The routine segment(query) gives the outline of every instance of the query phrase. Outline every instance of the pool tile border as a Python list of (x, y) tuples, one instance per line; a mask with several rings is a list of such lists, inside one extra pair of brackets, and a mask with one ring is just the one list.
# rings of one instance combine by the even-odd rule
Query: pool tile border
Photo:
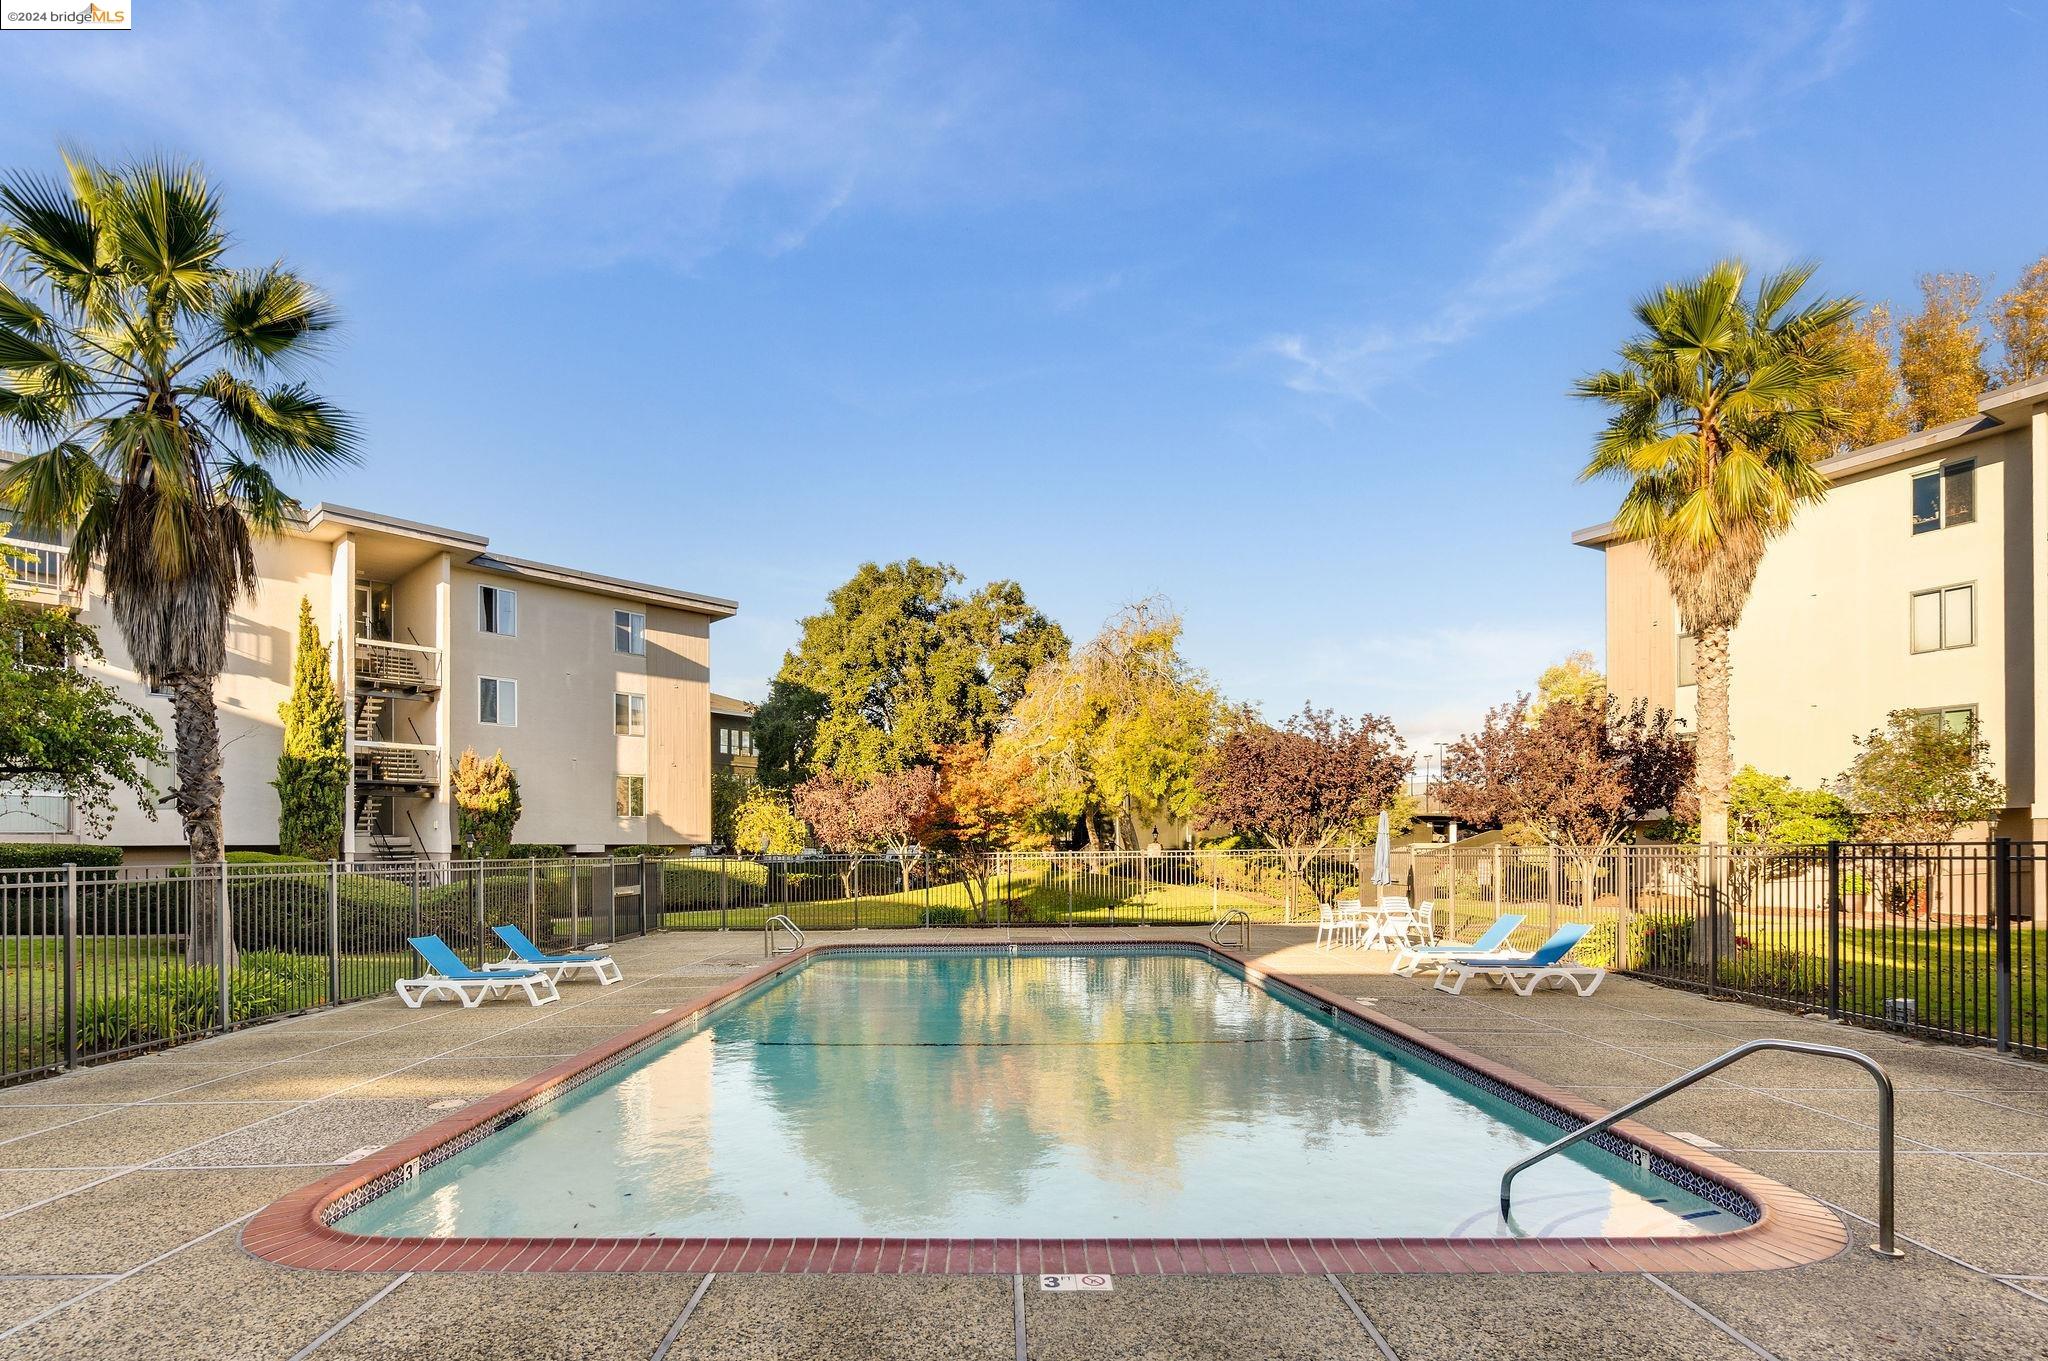
[[(1594, 1272), (1727, 1272), (1771, 1269), (1828, 1260), (1849, 1243), (1842, 1221), (1813, 1198), (1629, 1120), (1614, 1127), (1615, 1142), (1644, 1152), (1658, 1172), (1754, 1222), (1715, 1236), (1502, 1238), (1114, 1239), (881, 1239), (378, 1237), (341, 1233), (332, 1220), (557, 1098), (741, 992), (822, 955), (962, 949), (1009, 953), (1009, 944), (932, 946), (834, 943), (808, 946), (769, 962), (697, 998), (685, 1009), (658, 1016), (489, 1097), (265, 1208), (243, 1229), (241, 1243), (252, 1256), (294, 1268), (376, 1272), (739, 1272), (861, 1274), (1038, 1274), (1098, 1271), (1146, 1275), (1201, 1274), (1236, 1275)], [(1587, 1122), (1605, 1111), (1302, 979), (1266, 969), (1241, 954), (1203, 941), (1090, 940), (1074, 944), (1086, 950), (1151, 948), (1202, 954), (1366, 1028), (1396, 1045), (1480, 1079), (1481, 1086), (1547, 1119), (1556, 1113)], [(1060, 949), (1062, 942), (1030, 942), (1015, 949)]]

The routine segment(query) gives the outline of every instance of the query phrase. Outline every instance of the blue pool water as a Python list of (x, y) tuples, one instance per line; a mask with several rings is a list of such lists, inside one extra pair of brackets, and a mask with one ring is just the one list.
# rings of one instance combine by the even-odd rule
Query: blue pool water
[(1706, 1233), (1743, 1222), (1616, 1156), (1595, 1149), (1548, 1160), (1517, 1181), (1516, 1225), (1503, 1226), (1494, 1203), (1500, 1170), (1558, 1131), (1351, 1023), (1332, 1020), (1199, 954), (1166, 950), (1074, 951), (1053, 948), (1006, 953), (825, 954), (740, 996), (560, 1099), (344, 1217), (336, 1227), (361, 1234), (573, 1236), (1267, 1237)]

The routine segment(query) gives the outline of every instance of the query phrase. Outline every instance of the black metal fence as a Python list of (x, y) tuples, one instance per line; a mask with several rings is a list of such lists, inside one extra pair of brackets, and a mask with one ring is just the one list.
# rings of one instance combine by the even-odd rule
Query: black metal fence
[[(564, 950), (655, 930), (758, 930), (772, 914), (787, 914), (803, 929), (1010, 926), (1206, 926), (1233, 908), (1265, 923), (1312, 923), (1320, 902), (1398, 892), (1428, 906), (1440, 936), (1468, 939), (1510, 910), (1528, 918), (1511, 943), (1527, 948), (1567, 920), (1593, 924), (1578, 957), (1670, 985), (1820, 1011), (1849, 1020), (2048, 1057), (2048, 843), (1998, 841), (1928, 846), (1848, 844), (1780, 851), (1625, 846), (1582, 864), (1553, 849), (1497, 846), (1398, 849), (1376, 884), (1370, 847), (1243, 851), (744, 858), (701, 857), (333, 864), (236, 864), (198, 873), (187, 867), (0, 871), (0, 1083), (329, 1005), (382, 995), (419, 969), (407, 936), (436, 933), (472, 964), (502, 956), (491, 926), (516, 923), (544, 948)], [(239, 951), (232, 967), (190, 945), (195, 911), (221, 918)]]
[(1991, 1043), (2002, 1049), (2048, 1057), (2048, 843), (2002, 840), (1922, 845), (1851, 843), (1777, 850), (1760, 848), (1624, 847), (1583, 864), (1545, 848), (1448, 848), (1417, 856), (1415, 891), (1463, 930), (1511, 910), (1531, 918), (1514, 943), (1526, 946), (1566, 919), (1594, 924), (1581, 956), (1640, 976), (1701, 991), (1823, 1012), (1832, 1017), (1944, 1039)]
[[(490, 927), (515, 923), (544, 948), (570, 949), (659, 927), (642, 906), (661, 870), (658, 860), (622, 859), (561, 861), (235, 864), (198, 872), (189, 867), (79, 868), (0, 872), (0, 1083), (326, 1006), (386, 994), (397, 979), (422, 972), (406, 937), (437, 933), (472, 966), (505, 953)], [(218, 918), (196, 953), (191, 946), (195, 912)], [(225, 970), (217, 943), (232, 938), (237, 956)]]

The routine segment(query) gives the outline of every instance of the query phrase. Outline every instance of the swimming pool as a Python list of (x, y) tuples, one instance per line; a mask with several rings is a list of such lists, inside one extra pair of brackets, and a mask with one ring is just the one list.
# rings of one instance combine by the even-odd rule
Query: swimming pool
[[(1519, 1182), (1514, 1219), (1504, 1221), (1494, 1201), (1500, 1170), (1578, 1122), (1575, 1114), (1405, 1029), (1203, 946), (1001, 946), (997, 947), (814, 947), (686, 1016), (654, 1022), (516, 1100), (365, 1175), (337, 1178), (312, 1212), (327, 1247), (377, 1245), (394, 1261), (405, 1246), (585, 1244), (585, 1267), (603, 1260), (589, 1245), (726, 1244), (818, 1244), (1443, 1242), (1481, 1251), (1495, 1245), (1634, 1242), (1678, 1247), (1755, 1237), (1771, 1198), (1636, 1141), (1611, 1138), (1542, 1163)], [(259, 1251), (275, 1220), (250, 1230)]]

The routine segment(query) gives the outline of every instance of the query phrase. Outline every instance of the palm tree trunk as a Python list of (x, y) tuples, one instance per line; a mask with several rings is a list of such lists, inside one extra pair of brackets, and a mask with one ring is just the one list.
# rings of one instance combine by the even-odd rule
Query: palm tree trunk
[[(1701, 879), (1706, 892), (1707, 922), (1723, 957), (1732, 952), (1734, 931), (1725, 892), (1732, 769), (1732, 751), (1729, 712), (1730, 677), (1729, 626), (1716, 625), (1699, 628), (1695, 634), (1695, 669), (1697, 689), (1695, 777), (1700, 807)], [(1708, 942), (1703, 934), (1696, 942), (1698, 958), (1705, 958)]]
[(1729, 834), (1729, 809), (1732, 762), (1729, 716), (1730, 670), (1729, 644), (1730, 630), (1725, 625), (1702, 627), (1695, 635), (1695, 664), (1697, 685), (1696, 740), (1696, 779), (1700, 808), (1700, 841), (1706, 846), (1726, 846)]
[(206, 967), (220, 962), (232, 970), (237, 956), (230, 922), (226, 940), (217, 943), (225, 889), (221, 871), (223, 859), (221, 752), (213, 676), (186, 674), (169, 677), (174, 717), (176, 786), (174, 801), (181, 819), (194, 870), (187, 954), (187, 965)]

